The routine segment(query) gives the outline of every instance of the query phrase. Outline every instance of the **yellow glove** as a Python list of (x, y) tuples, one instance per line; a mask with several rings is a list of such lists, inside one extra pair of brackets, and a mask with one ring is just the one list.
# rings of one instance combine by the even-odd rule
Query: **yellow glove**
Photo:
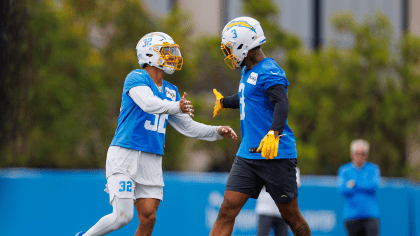
[(260, 152), (262, 150), (261, 154), (264, 158), (268, 160), (268, 158), (272, 159), (277, 156), (278, 152), (278, 148), (279, 140), (281, 136), (279, 136), (276, 138), (273, 130), (270, 130), (264, 138), (262, 139), (260, 144), (257, 150), (257, 152)]
[(221, 99), (224, 98), (222, 94), (221, 96), (221, 92), (220, 94), (216, 89), (213, 89), (213, 91), (216, 97), (216, 100), (213, 113), (213, 118), (218, 115), (220, 111), (224, 110), (224, 108), (223, 108), (221, 103), (220, 102)]

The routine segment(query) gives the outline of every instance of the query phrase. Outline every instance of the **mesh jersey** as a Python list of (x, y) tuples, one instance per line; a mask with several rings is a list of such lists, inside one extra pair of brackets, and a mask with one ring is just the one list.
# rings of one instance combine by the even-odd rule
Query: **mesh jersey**
[[(237, 156), (249, 159), (264, 159), (260, 153), (249, 153), (249, 147), (258, 147), (262, 139), (268, 132), (272, 124), (274, 107), (271, 103), (266, 92), (269, 87), (278, 84), (285, 86), (287, 92), (289, 83), (282, 68), (271, 58), (265, 58), (250, 70), (246, 72), (246, 67), (243, 68), (238, 91), (240, 106), (241, 142)], [(293, 132), (286, 122), (283, 132), (286, 136), (281, 137), (279, 143), (278, 155), (273, 159), (288, 158), (297, 158), (296, 144)]]
[(150, 87), (154, 95), (162, 99), (173, 101), (179, 101), (180, 97), (176, 86), (164, 80), (163, 79), (162, 92), (160, 92), (148, 74), (145, 70), (136, 69), (129, 73), (126, 78), (124, 83), (120, 113), (118, 120), (118, 126), (110, 146), (119, 146), (136, 150), (163, 155), (164, 153), (164, 148), (166, 127), (170, 114), (151, 114), (144, 111), (132, 100), (128, 93), (131, 88), (138, 86), (146, 86)]

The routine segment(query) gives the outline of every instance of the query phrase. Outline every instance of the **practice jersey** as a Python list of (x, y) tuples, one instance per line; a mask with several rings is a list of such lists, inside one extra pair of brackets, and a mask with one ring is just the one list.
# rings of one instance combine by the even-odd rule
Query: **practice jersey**
[[(268, 132), (272, 124), (273, 118), (274, 107), (270, 101), (266, 91), (271, 86), (279, 84), (284, 86), (287, 92), (289, 83), (282, 68), (271, 58), (265, 58), (247, 72), (245, 66), (242, 72), (238, 92), (240, 107), (241, 143), (236, 156), (249, 159), (264, 159), (260, 153), (249, 153), (249, 147), (258, 147), (261, 141)], [(281, 137), (279, 142), (278, 155), (273, 159), (290, 158), (297, 158), (296, 144), (293, 132), (286, 122), (283, 132), (286, 136)]]
[(160, 92), (151, 78), (145, 70), (136, 69), (129, 73), (126, 78), (124, 84), (122, 96), (122, 101), (120, 113), (118, 120), (118, 126), (110, 146), (119, 146), (136, 150), (163, 155), (164, 153), (165, 137), (166, 127), (170, 114), (151, 114), (144, 111), (136, 104), (128, 94), (130, 89), (137, 86), (146, 86), (150, 87), (154, 95), (162, 99), (173, 101), (179, 101), (180, 97), (176, 86), (164, 80), (162, 86), (162, 92)]

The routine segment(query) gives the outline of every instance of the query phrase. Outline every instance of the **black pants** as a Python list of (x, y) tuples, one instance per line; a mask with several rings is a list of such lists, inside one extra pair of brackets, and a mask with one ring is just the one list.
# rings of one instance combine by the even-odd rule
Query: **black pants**
[(288, 225), (279, 217), (270, 216), (266, 215), (258, 215), (259, 222), (258, 223), (258, 236), (268, 236), (270, 231), (271, 226), (272, 227), (274, 228), (275, 236), (288, 236)]
[(377, 219), (362, 219), (358, 220), (347, 220), (345, 223), (346, 228), (349, 236), (379, 236), (379, 220)]

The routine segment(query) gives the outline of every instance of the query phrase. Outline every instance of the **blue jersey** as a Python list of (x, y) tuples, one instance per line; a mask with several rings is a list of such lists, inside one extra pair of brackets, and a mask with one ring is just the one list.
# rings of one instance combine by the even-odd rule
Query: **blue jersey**
[[(376, 196), (376, 192), (378, 188), (380, 179), (380, 171), (378, 166), (373, 163), (367, 162), (362, 168), (356, 168), (353, 163), (348, 163), (341, 166), (338, 173), (338, 187), (339, 191), (345, 198), (343, 212), (343, 220), (355, 219), (378, 218), (379, 213)], [(356, 185), (352, 188), (348, 188), (346, 184), (348, 180), (354, 180)]]
[(146, 86), (150, 87), (154, 95), (162, 99), (173, 101), (179, 101), (180, 98), (177, 87), (168, 82), (163, 80), (162, 92), (160, 92), (149, 75), (145, 70), (136, 69), (129, 73), (126, 78), (124, 83), (120, 113), (118, 120), (118, 126), (110, 146), (119, 146), (136, 150), (163, 155), (164, 153), (164, 148), (166, 127), (169, 116), (169, 114), (151, 114), (144, 111), (136, 104), (128, 94), (130, 89), (137, 86)]
[[(264, 159), (260, 153), (249, 153), (249, 147), (258, 147), (261, 141), (270, 129), (273, 121), (273, 117), (274, 107), (270, 101), (266, 91), (270, 87), (277, 84), (285, 86), (287, 92), (289, 83), (282, 68), (271, 58), (265, 58), (250, 70), (246, 72), (246, 67), (242, 70), (241, 79), (238, 92), (240, 107), (241, 141), (237, 156), (249, 159)], [(293, 132), (286, 122), (283, 132), (286, 136), (281, 137), (279, 143), (278, 155), (273, 159), (290, 158), (297, 158), (296, 144)]]

